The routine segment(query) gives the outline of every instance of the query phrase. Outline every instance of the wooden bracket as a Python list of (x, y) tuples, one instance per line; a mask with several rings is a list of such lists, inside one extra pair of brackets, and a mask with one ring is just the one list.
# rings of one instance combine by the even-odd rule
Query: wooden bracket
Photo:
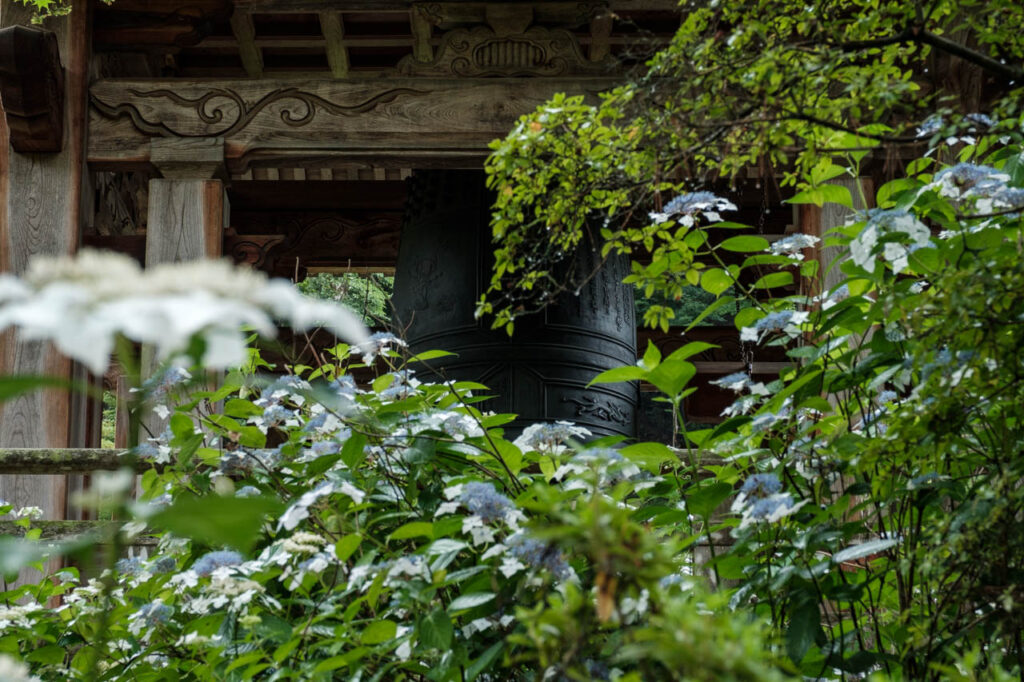
[(62, 150), (64, 133), (64, 73), (61, 64), (57, 39), (53, 32), (24, 26), (13, 26), (0, 29), (0, 102), (10, 133), (10, 142), (13, 149), (18, 153), (58, 152)]

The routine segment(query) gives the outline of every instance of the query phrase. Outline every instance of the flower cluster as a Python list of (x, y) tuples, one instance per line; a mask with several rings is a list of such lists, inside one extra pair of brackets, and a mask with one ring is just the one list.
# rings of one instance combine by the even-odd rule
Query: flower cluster
[(707, 191), (699, 191), (679, 195), (664, 205), (662, 211), (649, 213), (651, 220), (659, 224), (674, 219), (686, 226), (692, 226), (695, 222), (695, 216), (700, 213), (709, 221), (716, 222), (721, 220), (719, 211), (734, 211), (738, 209), (733, 202)]
[(852, 261), (870, 273), (874, 271), (877, 255), (877, 246), (882, 243), (882, 257), (891, 265), (893, 272), (897, 274), (907, 267), (909, 254), (919, 248), (932, 245), (930, 230), (916, 217), (908, 211), (895, 209), (870, 209), (866, 215), (865, 227), (849, 244)]
[(459, 501), (471, 512), (487, 522), (504, 519), (506, 515), (514, 506), (511, 500), (504, 495), (497, 492), (492, 484), (480, 482), (471, 482), (463, 486)]
[(523, 451), (532, 450), (556, 454), (564, 451), (566, 442), (572, 439), (579, 439), (592, 435), (589, 430), (567, 421), (557, 421), (553, 423), (536, 423), (526, 427), (519, 437), (515, 439), (514, 444)]
[(741, 329), (741, 341), (747, 341), (760, 342), (768, 335), (774, 332), (781, 332), (792, 338), (798, 336), (801, 332), (800, 325), (804, 324), (809, 318), (809, 313), (805, 311), (783, 310), (770, 313), (757, 320), (754, 325)]
[(240, 365), (246, 360), (244, 325), (269, 338), (276, 335), (275, 320), (286, 321), (299, 331), (322, 325), (354, 344), (364, 343), (369, 336), (359, 318), (341, 305), (305, 297), (286, 280), (269, 280), (261, 273), (219, 261), (200, 261), (160, 265), (144, 270), (129, 256), (83, 249), (76, 257), (35, 257), (23, 279), (0, 274), (0, 330), (16, 325), (27, 339), (52, 341), (62, 353), (82, 362), (97, 376), (106, 371), (117, 335), (153, 346), (161, 359), (185, 352), (192, 338), (199, 335), (206, 341), (201, 363), (208, 368), (226, 368)]
[(785, 255), (796, 260), (803, 260), (803, 250), (814, 246), (820, 242), (820, 238), (815, 236), (799, 233), (795, 233), (772, 243), (768, 250), (775, 255)]
[(806, 502), (795, 503), (791, 494), (782, 491), (783, 487), (781, 482), (775, 474), (754, 474), (745, 481), (732, 505), (732, 512), (742, 514), (740, 529), (758, 522), (773, 523), (793, 514), (803, 506)]

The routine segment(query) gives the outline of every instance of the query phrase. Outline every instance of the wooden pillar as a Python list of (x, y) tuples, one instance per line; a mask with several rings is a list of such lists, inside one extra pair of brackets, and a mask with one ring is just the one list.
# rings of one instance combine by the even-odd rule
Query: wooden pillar
[(220, 256), (224, 228), (227, 224), (228, 208), (223, 181), (215, 177), (223, 171), (224, 138), (168, 139), (154, 140), (151, 144), (151, 160), (163, 177), (150, 180), (148, 197), (149, 201), (146, 240), (146, 266)]
[[(844, 224), (853, 217), (855, 212), (844, 206), (833, 203), (828, 203), (820, 208), (810, 204), (800, 205), (799, 219), (801, 232), (821, 237), (822, 241), (816, 248), (815, 255), (820, 263), (818, 290), (824, 292), (835, 286), (843, 277), (838, 265), (846, 257), (847, 249), (835, 246), (824, 247), (825, 235), (831, 230)], [(867, 177), (855, 178), (844, 177), (831, 180), (831, 184), (842, 186), (849, 190), (852, 196), (854, 209), (860, 211), (874, 206), (874, 194), (872, 178)]]
[[(223, 181), (215, 176), (223, 174), (224, 145), (223, 138), (169, 138), (154, 140), (151, 144), (151, 160), (163, 177), (149, 180), (145, 266), (217, 257), (221, 255), (224, 229), (228, 221), (228, 204)], [(167, 422), (151, 412), (142, 416), (142, 422), (150, 434), (157, 435), (165, 428)], [(143, 367), (151, 371), (155, 364), (144, 348)]]
[[(13, 110), (0, 117), (0, 270), (22, 274), (32, 256), (72, 254), (78, 247), (83, 210), (86, 138), (87, 76), (90, 32), (88, 2), (74, 0), (70, 16), (47, 19), (43, 28), (54, 33), (62, 67), (63, 95), (57, 114), (63, 117), (63, 133), (51, 152), (18, 153), (11, 147), (11, 135), (18, 135), (25, 122)], [(88, 445), (74, 441), (88, 431), (72, 421), (71, 399), (66, 391), (55, 390), (31, 393), (0, 405), (0, 447), (67, 447)], [(0, 336), (0, 375), (37, 374), (71, 378), (72, 362), (58, 354), (48, 343), (20, 341), (14, 331)], [(29, 505), (41, 507), (46, 519), (65, 519), (68, 476), (0, 476), (0, 497), (17, 506)], [(0, 28), (30, 25), (32, 11), (14, 0), (0, 0)], [(21, 64), (4, 75), (16, 78)], [(32, 88), (31, 79), (16, 88)], [(16, 99), (9, 92), (4, 98), (12, 102)], [(7, 122), (8, 113), (12, 115), (10, 127)]]

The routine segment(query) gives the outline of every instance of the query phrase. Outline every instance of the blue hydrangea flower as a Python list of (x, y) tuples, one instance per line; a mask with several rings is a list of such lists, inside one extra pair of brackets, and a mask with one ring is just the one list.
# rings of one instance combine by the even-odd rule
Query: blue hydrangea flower
[(464, 486), (459, 500), (467, 509), (487, 522), (490, 522), (503, 519), (508, 511), (514, 509), (514, 504), (509, 498), (498, 492), (492, 484), (480, 482), (471, 482)]
[(115, 570), (120, 573), (124, 574), (133, 575), (140, 573), (143, 569), (143, 567), (141, 559), (137, 557), (119, 559), (115, 564)]
[(699, 211), (712, 210), (736, 210), (731, 202), (708, 191), (697, 191), (676, 196), (664, 206), (664, 212), (671, 214), (692, 214)]
[(351, 398), (354, 398), (358, 391), (357, 385), (353, 377), (349, 375), (342, 375), (334, 380), (329, 386), (340, 395)]
[(364, 342), (357, 347), (357, 351), (362, 355), (363, 362), (368, 364), (372, 362), (377, 355), (390, 348), (406, 347), (408, 343), (389, 332), (376, 332), (371, 335), (368, 340)]
[(138, 618), (145, 622), (149, 626), (154, 627), (168, 621), (173, 613), (173, 609), (167, 605), (157, 601), (142, 606), (138, 612)]
[(921, 123), (916, 132), (917, 137), (929, 137), (941, 131), (944, 126), (944, 120), (942, 116), (938, 114), (932, 114)]
[(748, 514), (752, 518), (760, 520), (767, 519), (781, 511), (793, 508), (794, 504), (793, 498), (790, 494), (786, 493), (781, 495), (776, 494), (769, 497), (765, 497), (757, 500), (750, 506)]
[(995, 121), (989, 116), (983, 113), (977, 112), (965, 114), (964, 120), (970, 123), (986, 128), (990, 128), (995, 125)]
[(182, 385), (193, 377), (186, 369), (179, 367), (170, 367), (161, 374), (152, 378), (146, 382), (145, 386), (149, 392), (150, 399), (158, 403), (163, 403), (174, 388)]
[(510, 555), (527, 565), (538, 569), (542, 568), (546, 569), (554, 576), (559, 579), (565, 579), (570, 575), (571, 569), (558, 548), (548, 543), (520, 535), (515, 535), (508, 541), (508, 551)]
[(148, 442), (141, 443), (134, 447), (132, 451), (138, 457), (146, 459), (154, 459), (160, 457), (160, 451), (155, 444)]
[(243, 561), (242, 555), (237, 552), (229, 550), (221, 550), (206, 553), (193, 564), (192, 569), (195, 573), (201, 576), (208, 576), (214, 572), (218, 568), (235, 566), (240, 565)]
[(318, 457), (329, 455), (336, 454), (340, 451), (340, 444), (336, 441), (320, 441), (313, 444), (311, 448), (314, 455)]
[(775, 474), (766, 473), (764, 474), (754, 474), (747, 479), (741, 489), (741, 492), (748, 497), (767, 497), (781, 492), (782, 488), (782, 483)]
[(176, 560), (172, 557), (162, 557), (153, 562), (150, 571), (155, 574), (164, 574), (173, 572), (176, 570), (177, 566)]
[(744, 372), (736, 372), (710, 382), (713, 385), (736, 392), (741, 392), (747, 386), (750, 381), (749, 375)]
[(262, 492), (257, 488), (251, 485), (247, 485), (240, 488), (235, 492), (235, 496), (238, 497), (246, 498), (259, 496)]

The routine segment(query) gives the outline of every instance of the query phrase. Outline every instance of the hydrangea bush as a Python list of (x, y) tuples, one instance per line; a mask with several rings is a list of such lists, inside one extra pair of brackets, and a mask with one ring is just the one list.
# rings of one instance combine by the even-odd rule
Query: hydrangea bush
[[(102, 479), (104, 505), (118, 518), (130, 519), (103, 540), (105, 562), (91, 554), (52, 577), (2, 594), (0, 648), (42, 679), (123, 680), (514, 679), (675, 679), (683, 669), (691, 679), (779, 680), (786, 676), (763, 623), (721, 609), (723, 596), (710, 594), (695, 580), (689, 533), (678, 531), (686, 482), (673, 476), (675, 455), (664, 445), (625, 446), (613, 437), (582, 444), (590, 432), (572, 423), (536, 424), (513, 436), (503, 429), (514, 417), (480, 410), (486, 389), (476, 383), (439, 381), (429, 370), (430, 353), (403, 359), (404, 343), (384, 333), (358, 347), (342, 344), (329, 351), (330, 362), (271, 380), (249, 370), (265, 365), (254, 350), (246, 368), (229, 373), (219, 388), (209, 391), (198, 372), (172, 367), (144, 385), (148, 407), (169, 418), (169, 429), (137, 446), (134, 454), (164, 465), (143, 475), (140, 499), (129, 499), (134, 477), (121, 472)], [(29, 531), (29, 541), (13, 544), (27, 561), (75, 546), (49, 547)], [(358, 385), (349, 372), (375, 357), (383, 368), (369, 385)], [(717, 639), (721, 653), (708, 657), (703, 647)]]
[[(133, 500), (134, 476), (127, 470), (96, 478), (93, 500), (118, 519), (101, 538), (41, 542), (35, 509), (0, 507), (26, 529), (26, 539), (0, 539), (0, 567), (8, 576), (57, 552), (80, 559), (55, 575), (6, 591), (0, 613), (0, 663), (13, 679), (388, 680), (765, 680), (793, 678), (1006, 679), (1022, 670), (1020, 580), (1024, 574), (1022, 452), (1024, 264), (1018, 187), (1024, 186), (1023, 150), (1008, 146), (975, 163), (916, 162), (909, 176), (880, 187), (875, 203), (824, 241), (848, 249), (840, 281), (827, 291), (763, 300), (740, 279), (745, 268), (771, 264), (788, 280), (817, 278), (817, 263), (803, 254), (816, 237), (795, 235), (780, 243), (742, 235), (705, 247), (749, 253), (743, 264), (706, 270), (699, 282), (722, 303), (730, 289), (753, 300), (735, 317), (742, 339), (785, 347), (793, 365), (769, 382), (738, 372), (715, 382), (737, 395), (714, 430), (672, 434), (683, 447), (601, 438), (568, 421), (508, 430), (514, 415), (488, 413), (486, 386), (441, 380), (429, 367), (442, 351), (410, 356), (402, 340), (350, 329), (355, 344), (334, 346), (313, 366), (270, 368), (254, 349), (212, 389), (199, 362), (208, 357), (204, 334), (238, 333), (225, 322), (195, 327), (180, 354), (139, 388), (139, 402), (168, 420), (168, 429), (141, 442), (131, 455), (158, 464), (142, 477), (143, 495)], [(646, 380), (672, 405), (680, 425), (696, 368), (690, 359), (710, 346), (693, 341), (664, 357), (651, 345), (637, 365), (605, 371), (594, 382)], [(27, 303), (60, 283), (5, 279), (0, 319), (33, 323)], [(701, 195), (666, 205), (702, 233), (720, 227), (724, 201)], [(111, 316), (108, 333), (132, 333)]]

